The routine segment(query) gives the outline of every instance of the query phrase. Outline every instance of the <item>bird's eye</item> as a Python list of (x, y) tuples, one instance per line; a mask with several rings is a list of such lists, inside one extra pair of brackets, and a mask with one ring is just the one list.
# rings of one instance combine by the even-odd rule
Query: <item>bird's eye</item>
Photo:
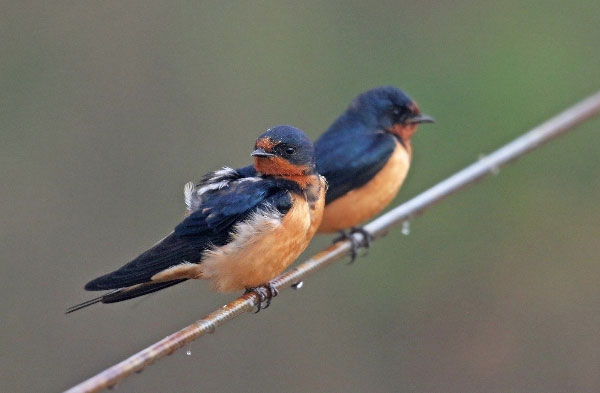
[(394, 107), (391, 111), (391, 116), (394, 123), (402, 122), (405, 118), (407, 114), (406, 110), (403, 108), (398, 107)]
[(295, 154), (296, 149), (293, 147), (288, 147), (285, 149), (285, 153), (289, 155), (293, 154), (294, 152)]

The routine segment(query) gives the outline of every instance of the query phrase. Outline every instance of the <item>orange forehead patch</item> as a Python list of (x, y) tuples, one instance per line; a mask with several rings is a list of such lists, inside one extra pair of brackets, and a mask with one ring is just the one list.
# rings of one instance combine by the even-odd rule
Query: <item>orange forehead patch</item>
[(410, 109), (412, 113), (419, 114), (420, 112), (420, 110), (417, 104), (413, 101), (409, 106)]
[(261, 148), (266, 151), (269, 152), (278, 144), (271, 139), (267, 137), (259, 139), (256, 143), (256, 147)]

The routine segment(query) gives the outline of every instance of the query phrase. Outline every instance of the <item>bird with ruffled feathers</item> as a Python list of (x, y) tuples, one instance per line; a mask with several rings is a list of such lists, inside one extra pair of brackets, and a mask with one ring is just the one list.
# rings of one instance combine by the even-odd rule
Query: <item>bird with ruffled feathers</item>
[[(203, 192), (195, 192), (195, 208), (169, 235), (128, 263), (112, 272), (92, 280), (85, 285), (85, 289), (93, 291), (110, 290), (101, 296), (70, 308), (68, 313), (96, 303), (114, 303), (155, 292), (190, 279), (208, 279), (215, 290), (222, 292), (243, 290), (256, 292), (260, 296), (259, 311), (264, 300), (268, 305), (277, 292), (269, 281), (291, 264), (307, 246), (320, 224), (325, 199), (326, 181), (317, 173), (312, 141), (300, 130), (291, 126), (276, 126), (263, 133), (257, 140), (252, 154), (255, 172), (253, 176), (211, 182), (210, 173)], [(220, 175), (227, 175), (226, 169)]]

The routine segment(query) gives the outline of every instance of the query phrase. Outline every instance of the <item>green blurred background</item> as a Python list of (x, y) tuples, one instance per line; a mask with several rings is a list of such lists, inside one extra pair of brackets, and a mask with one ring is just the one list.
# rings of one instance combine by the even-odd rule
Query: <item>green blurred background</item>
[[(358, 93), (378, 85), (393, 84), (406, 90), (437, 123), (423, 127), (415, 137), (413, 168), (395, 203), (408, 199), (600, 87), (600, 1), (524, 1), (248, 2), (67, 1), (61, 2), (3, 2), (0, 20), (0, 120), (0, 199), (1, 317), (0, 390), (7, 392), (61, 391), (223, 305), (235, 296), (212, 293), (205, 282), (190, 282), (142, 299), (63, 315), (65, 308), (91, 297), (81, 288), (89, 279), (120, 266), (170, 231), (183, 215), (183, 184), (223, 165), (246, 165), (256, 136), (274, 124), (290, 122), (316, 138)], [(351, 267), (339, 263), (306, 280), (302, 291), (284, 291), (268, 311), (241, 317), (194, 343), (189, 357), (182, 350), (119, 385), (119, 392), (242, 391), (246, 392), (369, 391), (444, 392), (595, 392), (600, 390), (600, 176), (600, 120), (594, 120), (481, 183), (440, 203), (413, 222), (410, 236), (394, 231)], [(310, 247), (313, 252), (328, 244), (332, 238), (320, 237)]]

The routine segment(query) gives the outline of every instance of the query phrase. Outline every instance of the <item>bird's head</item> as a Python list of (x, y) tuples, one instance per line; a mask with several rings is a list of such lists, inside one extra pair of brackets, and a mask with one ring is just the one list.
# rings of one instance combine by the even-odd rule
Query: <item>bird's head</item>
[(252, 153), (254, 160), (254, 166), (257, 171), (265, 175), (281, 176), (288, 178), (295, 178), (316, 173), (314, 146), (311, 141), (302, 130), (288, 125), (280, 125), (271, 128), (257, 138), (255, 149)]
[(427, 115), (421, 113), (416, 103), (401, 90), (392, 86), (385, 86), (372, 89), (361, 94), (354, 99), (348, 110), (354, 116), (359, 118), (361, 122), (374, 130), (383, 130), (392, 134), (399, 138), (403, 141), (408, 142), (420, 123), (431, 123), (435, 120)]

